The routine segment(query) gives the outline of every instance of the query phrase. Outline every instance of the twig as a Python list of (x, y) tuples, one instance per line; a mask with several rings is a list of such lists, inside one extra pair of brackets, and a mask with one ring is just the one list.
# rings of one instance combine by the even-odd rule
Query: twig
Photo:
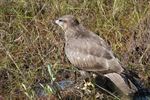
[(102, 87), (97, 84), (95, 84), (97, 87), (103, 90), (109, 94), (114, 97), (118, 100), (120, 100), (120, 98), (119, 98), (112, 93)]
[(4, 49), (6, 54), (11, 60), (14, 64), (21, 75), (24, 77), (23, 73), (22, 72), (19, 68), (19, 67), (13, 58), (10, 53), (1, 42), (1, 45)]
[(150, 48), (150, 44), (148, 44), (146, 49), (142, 55), (139, 60), (139, 62), (140, 64), (144, 56), (149, 49)]

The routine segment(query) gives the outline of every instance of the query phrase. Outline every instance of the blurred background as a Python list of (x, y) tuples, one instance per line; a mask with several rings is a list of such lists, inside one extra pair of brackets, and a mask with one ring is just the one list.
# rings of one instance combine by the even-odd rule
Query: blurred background
[[(133, 70), (138, 73), (140, 77), (143, 81), (146, 87), (150, 87), (150, 0), (0, 0), (0, 98), (4, 98), (12, 100), (30, 99), (34, 99), (38, 96), (31, 90), (33, 86), (38, 83), (45, 83), (50, 80), (50, 77), (47, 66), (50, 65), (53, 72), (56, 75), (60, 70), (68, 68), (73, 66), (69, 62), (65, 56), (63, 51), (64, 43), (63, 33), (61, 29), (53, 24), (53, 21), (62, 15), (71, 14), (77, 17), (80, 22), (85, 26), (103, 38), (110, 44), (112, 48), (114, 53), (121, 61), (121, 63), (129, 69)], [(54, 98), (49, 100), (55, 100)], [(69, 70), (74, 70), (70, 68)]]

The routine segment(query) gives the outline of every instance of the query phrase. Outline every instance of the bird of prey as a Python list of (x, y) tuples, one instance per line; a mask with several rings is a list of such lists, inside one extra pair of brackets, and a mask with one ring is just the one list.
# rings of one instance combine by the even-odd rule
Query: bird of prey
[(81, 24), (79, 22), (73, 15), (65, 15), (55, 20), (56, 25), (57, 24), (63, 29), (65, 38), (65, 53), (67, 57), (71, 63), (72, 64), (82, 70), (87, 71), (94, 72), (102, 74), (111, 80), (124, 94), (128, 95), (131, 93), (136, 92), (138, 88), (136, 84), (133, 82), (135, 81), (134, 78), (129, 78), (128, 75), (125, 75), (128, 79), (131, 84), (132, 88), (130, 87), (122, 76), (123, 73), (124, 75), (126, 71), (125, 70), (121, 65), (119, 60), (115, 57), (112, 51), (110, 46), (100, 37), (93, 32), (87, 29)]

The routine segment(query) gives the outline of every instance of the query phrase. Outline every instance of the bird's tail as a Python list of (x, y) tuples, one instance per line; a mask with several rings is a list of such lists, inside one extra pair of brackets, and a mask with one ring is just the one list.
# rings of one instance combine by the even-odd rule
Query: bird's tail
[(141, 83), (138, 79), (138, 77), (134, 75), (129, 72), (123, 72), (121, 75), (116, 73), (112, 73), (106, 74), (104, 75), (111, 80), (125, 95), (133, 95), (133, 100), (150, 100), (150, 89), (145, 89)]
[(150, 89), (144, 88), (141, 89), (134, 93), (133, 100), (150, 100)]
[[(114, 73), (108, 73), (110, 74), (105, 74), (105, 76), (111, 80), (115, 85), (117, 88), (123, 92), (123, 94), (128, 95), (129, 95), (137, 90), (137, 89), (130, 81), (131, 84), (129, 88), (128, 84), (120, 74)], [(131, 87), (133, 88), (130, 88)]]
[[(150, 100), (150, 89), (144, 87), (142, 83), (139, 79), (138, 75), (137, 75), (131, 71), (126, 71), (122, 73), (125, 77), (124, 79), (128, 79), (129, 80), (134, 84), (135, 87), (136, 85), (137, 91), (134, 93), (133, 100)], [(127, 85), (130, 86), (130, 84)], [(130, 88), (132, 88), (131, 86)]]

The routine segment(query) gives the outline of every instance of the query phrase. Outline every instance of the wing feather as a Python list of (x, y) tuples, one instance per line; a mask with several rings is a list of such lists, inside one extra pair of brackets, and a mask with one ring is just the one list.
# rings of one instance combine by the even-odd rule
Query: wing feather
[[(104, 39), (98, 38), (80, 38), (82, 37), (78, 38), (71, 39), (67, 42), (66, 43), (65, 48), (65, 52), (67, 56), (71, 63), (80, 68), (88, 71), (106, 71), (110, 70), (115, 71), (112, 69), (115, 69), (117, 71), (121, 69), (122, 69), (120, 65), (116, 59), (113, 55), (112, 52), (103, 40)], [(110, 64), (112, 65), (114, 66), (110, 66)]]

